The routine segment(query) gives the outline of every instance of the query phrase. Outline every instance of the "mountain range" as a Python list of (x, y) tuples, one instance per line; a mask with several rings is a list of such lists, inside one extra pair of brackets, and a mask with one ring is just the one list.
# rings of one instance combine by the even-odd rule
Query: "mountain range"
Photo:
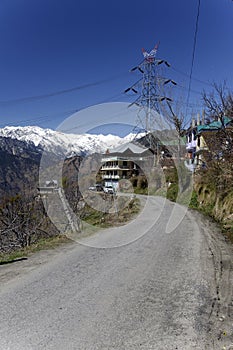
[[(135, 134), (130, 134), (123, 138), (115, 135), (101, 135), (85, 134), (81, 135), (77, 134), (69, 134), (49, 129), (44, 129), (37, 126), (16, 127), (12, 126), (8, 126), (0, 129), (0, 137), (9, 138), (13, 140), (17, 140), (23, 142), (26, 147), (32, 148), (38, 152), (42, 152), (44, 151), (54, 153), (55, 156), (67, 157), (75, 155), (79, 155), (84, 156), (93, 153), (105, 153), (107, 149), (113, 148), (130, 141), (135, 137)], [(11, 151), (13, 153), (18, 152), (17, 147)]]
[(99, 135), (85, 134), (81, 135), (77, 134), (68, 134), (48, 129), (44, 129), (37, 126), (16, 127), (8, 126), (0, 130), (0, 198), (11, 195), (12, 196), (22, 191), (29, 190), (30, 192), (38, 186), (39, 170), (42, 155), (44, 154), (49, 168), (53, 163), (62, 162), (66, 159), (78, 158), (82, 158), (91, 154), (96, 153), (100, 154), (104, 153), (109, 149), (113, 148), (130, 141), (135, 138), (135, 134), (130, 134), (123, 138), (113, 135)]

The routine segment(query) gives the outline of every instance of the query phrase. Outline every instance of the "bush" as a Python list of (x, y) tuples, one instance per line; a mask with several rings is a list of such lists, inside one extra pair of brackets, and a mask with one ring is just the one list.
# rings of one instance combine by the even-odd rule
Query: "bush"
[(189, 207), (193, 209), (198, 209), (199, 206), (198, 195), (195, 190), (194, 192), (193, 190), (192, 194), (191, 201), (190, 199)]
[(178, 194), (178, 184), (174, 183), (172, 183), (168, 188), (166, 196), (166, 198), (174, 202), (176, 202), (176, 201)]
[(132, 185), (134, 188), (137, 187), (138, 181), (138, 177), (133, 177), (131, 178), (130, 179), (130, 180), (132, 184)]
[(144, 176), (139, 176), (138, 178), (137, 187), (140, 189), (146, 189), (148, 187), (148, 183), (146, 177)]

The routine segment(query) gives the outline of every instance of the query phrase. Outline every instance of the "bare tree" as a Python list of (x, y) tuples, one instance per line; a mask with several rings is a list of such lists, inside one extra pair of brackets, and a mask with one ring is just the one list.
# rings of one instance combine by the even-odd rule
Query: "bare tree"
[(222, 84), (213, 83), (213, 90), (209, 93), (203, 92), (202, 97), (204, 104), (205, 111), (207, 116), (212, 119), (216, 119), (221, 121), (223, 128), (225, 127), (224, 120), (224, 116), (226, 116), (233, 119), (233, 94), (227, 87), (226, 82), (225, 80)]
[(167, 105), (163, 106), (163, 115), (166, 121), (166, 122), (172, 130), (175, 130), (175, 137), (177, 141), (177, 159), (179, 160), (181, 157), (181, 140), (183, 135), (184, 137), (184, 132), (186, 123), (184, 111), (183, 113), (182, 108), (182, 104), (178, 101), (175, 105), (172, 106), (170, 102), (166, 100), (166, 104)]
[(31, 245), (32, 239), (39, 235), (44, 235), (46, 232), (42, 229), (43, 225), (42, 224), (46, 218), (43, 214), (43, 210), (42, 203), (40, 203), (32, 197), (16, 195), (9, 198), (2, 202), (0, 208), (0, 250), (11, 250), (15, 248), (20, 248)]
[(222, 151), (223, 154), (227, 154), (228, 152), (232, 153), (233, 143), (232, 132), (228, 132), (226, 129), (225, 117), (231, 118), (233, 122), (233, 93), (227, 87), (225, 80), (222, 84), (213, 83), (213, 91), (208, 94), (204, 91), (202, 97), (204, 103), (205, 111), (206, 115), (211, 119), (217, 120), (221, 122), (222, 129), (221, 138), (220, 138), (224, 149)]

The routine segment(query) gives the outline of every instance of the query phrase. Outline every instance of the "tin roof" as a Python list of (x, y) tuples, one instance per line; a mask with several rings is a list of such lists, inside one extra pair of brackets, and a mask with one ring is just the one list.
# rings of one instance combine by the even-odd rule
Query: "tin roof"
[(123, 153), (127, 151), (130, 151), (135, 154), (141, 154), (148, 150), (149, 149), (141, 145), (136, 144), (132, 142), (129, 142), (112, 149), (110, 153)]
[(222, 128), (223, 126), (225, 127), (231, 123), (232, 121), (232, 119), (227, 117), (224, 117), (223, 119), (223, 123), (222, 125), (222, 121), (214, 121), (208, 124), (204, 125), (198, 125), (197, 127), (197, 131), (198, 133), (203, 131), (218, 130)]

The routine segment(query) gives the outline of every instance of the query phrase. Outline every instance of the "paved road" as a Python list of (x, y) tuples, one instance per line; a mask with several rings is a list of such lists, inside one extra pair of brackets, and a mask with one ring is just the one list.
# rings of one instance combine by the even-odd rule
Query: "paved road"
[[(17, 263), (23, 266), (22, 271), (11, 280), (2, 282), (0, 296), (1, 308), (0, 349), (9, 350), (132, 350), (219, 349), (226, 343), (231, 344), (230, 329), (230, 305), (232, 298), (230, 283), (229, 252), (225, 242), (212, 237), (212, 226), (205, 227), (199, 215), (188, 212), (180, 224), (174, 231), (166, 233), (166, 226), (174, 204), (166, 202), (157, 221), (145, 232), (145, 223), (138, 218), (135, 222), (133, 228), (137, 227), (136, 240), (132, 240), (133, 233), (129, 231), (130, 243), (122, 245), (122, 236), (128, 232), (119, 231), (120, 240), (116, 238), (117, 233), (116, 229), (83, 239), (84, 245), (76, 243), (70, 247), (51, 255), (51, 261), (35, 264), (27, 269), (28, 261)], [(161, 198), (152, 199), (144, 215), (152, 218), (161, 206)], [(102, 248), (106, 246), (113, 246), (119, 245), (114, 248)], [(10, 267), (1, 267), (8, 272)], [(218, 320), (222, 313), (225, 319)], [(224, 260), (221, 254), (224, 249)], [(225, 328), (228, 334), (223, 333)]]

